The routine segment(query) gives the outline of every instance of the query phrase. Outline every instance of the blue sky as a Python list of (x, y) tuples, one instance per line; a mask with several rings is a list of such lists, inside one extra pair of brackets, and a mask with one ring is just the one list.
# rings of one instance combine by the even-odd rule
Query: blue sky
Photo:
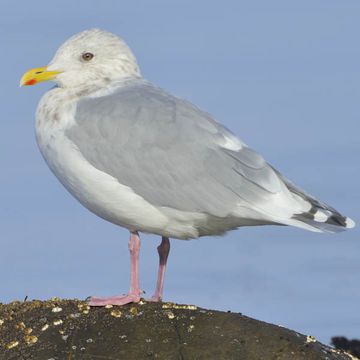
[[(0, 4), (1, 81), (0, 182), (0, 301), (5, 302), (26, 297), (44, 299), (52, 296), (85, 298), (89, 295), (109, 295), (127, 291), (129, 271), (126, 231), (102, 220), (87, 211), (66, 192), (47, 168), (36, 146), (34, 135), (34, 111), (41, 96), (52, 84), (42, 84), (32, 88), (18, 88), (19, 78), (28, 68), (46, 65), (59, 45), (72, 34), (91, 27), (99, 27), (120, 34), (135, 52), (145, 77), (177, 95), (190, 100), (211, 113), (295, 183), (359, 222), (360, 205), (359, 182), (360, 59), (359, 32), (360, 2), (327, 0), (309, 1), (171, 1), (104, 1), (100, 2), (66, 1), (52, 5), (46, 1), (24, 2), (20, 5), (4, 0)], [(286, 326), (328, 342), (332, 335), (360, 336), (360, 238), (358, 229), (335, 235), (311, 233), (289, 227), (242, 228), (223, 237), (201, 239), (189, 242), (173, 240), (165, 286), (165, 300), (190, 303), (209, 308), (239, 312), (269, 322)], [(156, 237), (143, 234), (140, 275), (143, 288), (150, 294), (154, 287), (157, 268)]]

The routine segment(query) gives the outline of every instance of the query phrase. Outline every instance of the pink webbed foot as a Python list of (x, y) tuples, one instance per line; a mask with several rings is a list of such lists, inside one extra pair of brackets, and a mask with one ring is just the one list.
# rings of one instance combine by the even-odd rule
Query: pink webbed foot
[(123, 305), (130, 303), (138, 303), (140, 300), (140, 295), (142, 292), (139, 286), (138, 263), (139, 254), (140, 246), (140, 240), (139, 236), (137, 232), (131, 232), (129, 242), (130, 258), (131, 262), (130, 283), (130, 292), (126, 295), (121, 295), (110, 297), (92, 297), (87, 301), (90, 306)]
[(92, 297), (88, 300), (88, 304), (91, 306), (97, 306), (116, 305), (121, 306), (130, 303), (138, 303), (140, 300), (140, 295), (134, 294), (129, 294), (127, 295), (121, 295), (109, 297)]
[(162, 302), (162, 297), (158, 295), (154, 294), (151, 298), (146, 299), (146, 301), (151, 302)]

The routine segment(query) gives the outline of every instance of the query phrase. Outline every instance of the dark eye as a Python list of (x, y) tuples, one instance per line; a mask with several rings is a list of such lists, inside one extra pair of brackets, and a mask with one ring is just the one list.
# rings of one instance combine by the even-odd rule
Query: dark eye
[(89, 61), (95, 56), (91, 53), (87, 52), (83, 54), (81, 55), (83, 56), (81, 56), (84, 61)]

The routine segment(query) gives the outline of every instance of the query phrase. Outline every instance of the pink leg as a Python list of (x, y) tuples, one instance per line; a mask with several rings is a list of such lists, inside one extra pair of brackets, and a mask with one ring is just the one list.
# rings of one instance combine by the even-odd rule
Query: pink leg
[(158, 246), (159, 260), (159, 266), (157, 282), (156, 289), (154, 294), (151, 298), (150, 300), (152, 301), (156, 301), (157, 302), (162, 300), (163, 290), (164, 278), (166, 266), (167, 261), (170, 249), (170, 243), (169, 238), (165, 237), (162, 237), (162, 241), (160, 245)]
[(131, 263), (130, 284), (130, 289), (128, 295), (122, 295), (102, 298), (98, 297), (91, 297), (88, 302), (90, 306), (120, 305), (134, 302), (135, 303), (140, 301), (140, 296), (142, 292), (139, 287), (138, 262), (140, 247), (140, 238), (137, 232), (131, 232), (129, 243), (129, 247)]

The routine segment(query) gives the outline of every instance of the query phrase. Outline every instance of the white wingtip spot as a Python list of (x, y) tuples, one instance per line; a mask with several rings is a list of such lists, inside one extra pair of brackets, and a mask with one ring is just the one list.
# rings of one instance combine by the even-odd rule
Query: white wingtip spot
[(314, 215), (314, 220), (317, 222), (326, 222), (328, 219), (329, 218), (327, 214), (320, 210), (318, 210)]
[(347, 217), (346, 220), (346, 226), (347, 228), (351, 228), (355, 227), (356, 223), (351, 219)]

